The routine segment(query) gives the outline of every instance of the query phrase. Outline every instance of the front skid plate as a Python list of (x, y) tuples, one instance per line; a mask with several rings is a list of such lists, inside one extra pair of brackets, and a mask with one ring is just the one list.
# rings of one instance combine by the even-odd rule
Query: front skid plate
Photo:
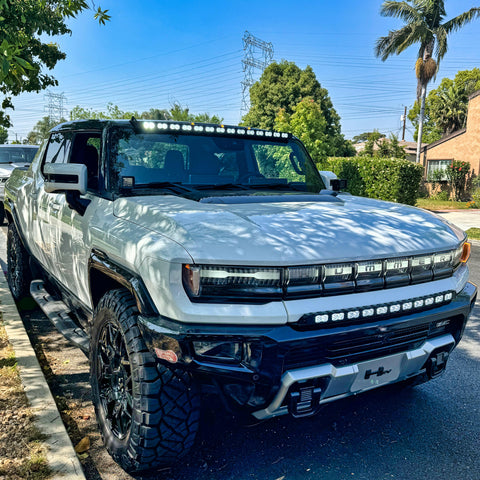
[(286, 371), (282, 377), (282, 384), (275, 398), (268, 407), (252, 414), (259, 419), (264, 419), (281, 415), (288, 413), (288, 408), (282, 404), (291, 386), (298, 382), (320, 378), (328, 378), (327, 387), (322, 393), (320, 403), (326, 403), (361, 392), (406, 379), (419, 373), (433, 351), (440, 348), (449, 350), (453, 349), (455, 342), (454, 338), (449, 334), (426, 341), (420, 348), (405, 352), (343, 367), (336, 368), (331, 364), (323, 364), (318, 366)]

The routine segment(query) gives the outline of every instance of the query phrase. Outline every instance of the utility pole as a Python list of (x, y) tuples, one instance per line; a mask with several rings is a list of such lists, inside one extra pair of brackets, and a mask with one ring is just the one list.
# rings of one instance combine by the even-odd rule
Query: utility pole
[(50, 91), (43, 97), (48, 103), (45, 107), (45, 111), (47, 111), (49, 119), (51, 123), (60, 123), (62, 119), (66, 113), (66, 109), (64, 107), (64, 102), (66, 102), (66, 98), (64, 93), (58, 94), (54, 94)]
[(405, 139), (406, 122), (407, 114), (407, 106), (405, 106), (404, 109), (404, 114), (401, 118), (403, 122), (402, 139), (403, 142)]
[(247, 31), (244, 32), (243, 41), (244, 56), (242, 60), (244, 75), (244, 79), (241, 83), (242, 87), (242, 94), (241, 117), (248, 112), (250, 104), (249, 93), (250, 88), (254, 83), (254, 70), (257, 69), (263, 72), (268, 65), (273, 61), (273, 55), (274, 51), (272, 43), (264, 41), (254, 36)]

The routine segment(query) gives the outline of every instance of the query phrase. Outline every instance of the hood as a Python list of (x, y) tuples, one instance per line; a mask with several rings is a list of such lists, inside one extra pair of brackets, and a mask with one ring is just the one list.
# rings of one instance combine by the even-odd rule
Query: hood
[(430, 212), (409, 206), (346, 195), (341, 195), (341, 202), (289, 201), (268, 202), (266, 197), (255, 203), (202, 203), (175, 196), (163, 195), (121, 198), (114, 201), (114, 215), (169, 238), (183, 246), (197, 263), (210, 262), (221, 264), (290, 265), (381, 258), (432, 252), (456, 248), (464, 237), (463, 232)]
[(4, 178), (9, 177), (15, 168), (25, 167), (29, 167), (30, 163), (25, 163), (21, 162), (23, 163), (10, 163), (0, 164), (0, 178)]

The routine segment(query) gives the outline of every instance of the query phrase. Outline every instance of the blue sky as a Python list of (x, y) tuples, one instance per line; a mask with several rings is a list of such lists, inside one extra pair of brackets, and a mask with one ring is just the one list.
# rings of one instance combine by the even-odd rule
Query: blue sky
[[(373, 53), (376, 38), (401, 25), (400, 21), (378, 15), (382, 0), (302, 1), (226, 1), (94, 0), (103, 8), (108, 8), (113, 19), (105, 26), (99, 26), (90, 11), (69, 22), (73, 35), (54, 39), (68, 56), (53, 70), (60, 86), (48, 89), (53, 93), (65, 95), (67, 110), (76, 105), (103, 111), (109, 101), (126, 110), (146, 111), (150, 108), (168, 108), (176, 101), (194, 113), (208, 112), (223, 117), (225, 123), (235, 124), (239, 122), (242, 96), (241, 82), (244, 77), (241, 61), (244, 55), (242, 41), (245, 30), (274, 45), (274, 60), (286, 59), (294, 62), (302, 68), (311, 65), (321, 85), (328, 90), (334, 106), (341, 118), (342, 130), (347, 138), (375, 128), (384, 133), (401, 134), (401, 117), (405, 106), (411, 107), (415, 99), (416, 87), (414, 68), (417, 49), (412, 47), (400, 55), (381, 62)], [(480, 67), (480, 18), (450, 37), (449, 50), (442, 63), (435, 86), (444, 77), (454, 78), (456, 71)], [(9, 130), (10, 140), (24, 137), (45, 113), (45, 91), (38, 94), (25, 94), (13, 100), (17, 109), (12, 114), (13, 127)], [(480, 3), (463, 0), (445, 0), (448, 19)], [(407, 121), (407, 141), (412, 138), (412, 127)]]

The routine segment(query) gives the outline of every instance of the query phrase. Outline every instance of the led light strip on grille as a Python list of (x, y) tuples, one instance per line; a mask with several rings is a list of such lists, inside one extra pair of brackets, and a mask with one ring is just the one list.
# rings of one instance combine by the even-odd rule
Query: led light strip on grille
[(211, 133), (233, 135), (262, 137), (287, 139), (291, 137), (291, 134), (282, 132), (275, 132), (256, 129), (252, 129), (248, 127), (239, 127), (219, 125), (217, 126), (198, 125), (193, 122), (189, 124), (185, 123), (178, 123), (154, 122), (146, 121), (141, 124), (144, 129), (148, 131), (152, 131), (156, 130), (161, 131), (176, 131), (202, 133)]
[(454, 294), (453, 290), (432, 295), (414, 298), (396, 302), (392, 302), (374, 305), (353, 309), (345, 309), (325, 312), (311, 313), (305, 315), (301, 317), (298, 323), (308, 325), (322, 325), (327, 324), (331, 326), (345, 322), (369, 321), (387, 317), (405, 315), (412, 313), (416, 313), (443, 305), (448, 304), (453, 298)]

